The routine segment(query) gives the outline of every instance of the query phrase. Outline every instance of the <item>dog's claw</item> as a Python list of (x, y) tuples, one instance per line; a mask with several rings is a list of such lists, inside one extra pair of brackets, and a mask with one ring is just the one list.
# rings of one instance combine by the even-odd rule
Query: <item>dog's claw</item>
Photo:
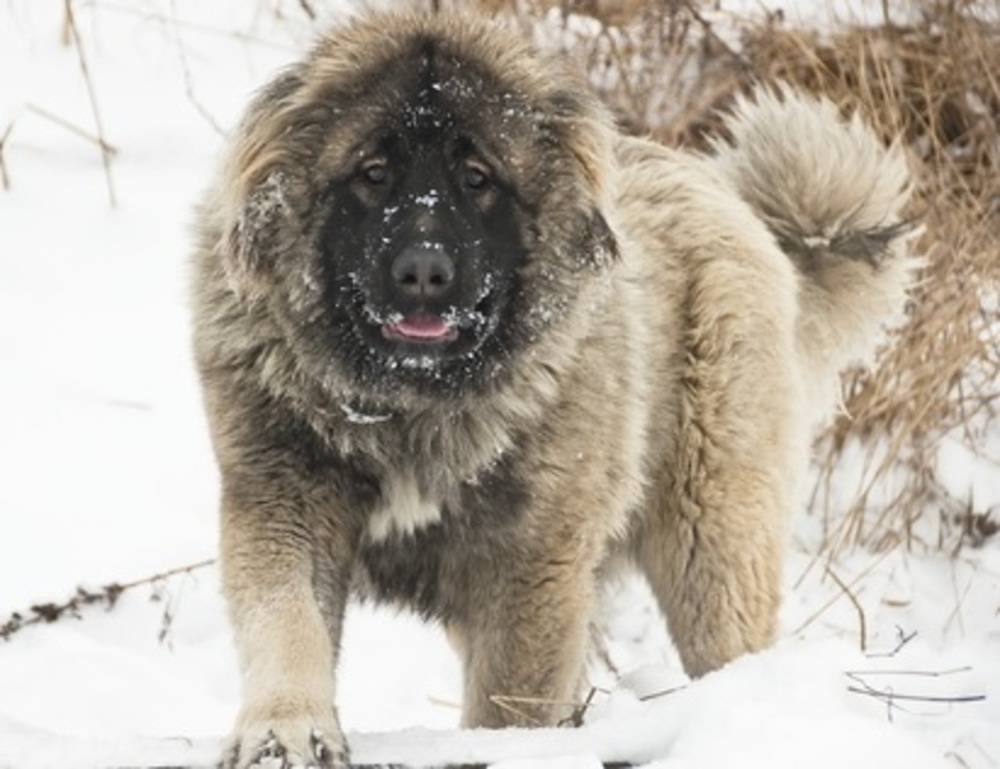
[(249, 769), (345, 769), (349, 766), (347, 752), (342, 749), (333, 748), (321, 729), (312, 729), (310, 734), (308, 747), (301, 756), (291, 752), (273, 732), (257, 747), (248, 763), (244, 764), (239, 761), (240, 751), (238, 747), (231, 752), (227, 761), (222, 765), (226, 769), (235, 769), (240, 766)]

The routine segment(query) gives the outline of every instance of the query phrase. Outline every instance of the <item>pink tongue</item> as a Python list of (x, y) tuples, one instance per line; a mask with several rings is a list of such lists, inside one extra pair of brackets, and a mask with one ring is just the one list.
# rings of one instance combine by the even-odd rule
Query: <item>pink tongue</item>
[(400, 322), (391, 324), (394, 331), (403, 336), (424, 339), (435, 339), (447, 336), (452, 333), (453, 329), (442, 317), (428, 313), (418, 313), (404, 317)]

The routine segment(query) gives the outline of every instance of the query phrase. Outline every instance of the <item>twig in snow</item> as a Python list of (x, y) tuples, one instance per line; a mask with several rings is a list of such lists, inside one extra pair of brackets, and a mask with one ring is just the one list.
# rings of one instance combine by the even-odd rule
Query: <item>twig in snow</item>
[[(835, 595), (826, 602), (795, 629), (791, 635), (797, 635), (803, 631), (824, 613), (844, 595), (843, 591)], [(888, 550), (882, 554), (852, 580), (847, 586), (852, 588), (867, 576), (887, 558), (894, 551)]]
[[(585, 708), (587, 704), (575, 701), (564, 701), (533, 697), (510, 695), (498, 695), (489, 696), (491, 702), (501, 708), (518, 716), (523, 719), (539, 726), (544, 725), (541, 720), (527, 712), (522, 706), (533, 706), (558, 707), (562, 708), (567, 707), (573, 708), (573, 714), (581, 707)], [(567, 720), (561, 724), (571, 723), (572, 715)]]
[(113, 156), (117, 153), (116, 148), (106, 142), (102, 137), (94, 135), (65, 119), (39, 106), (30, 103), (25, 105), (25, 111), (31, 113), (60, 127), (87, 141), (94, 143), (102, 153)]
[(939, 696), (915, 694), (903, 694), (887, 690), (878, 690), (866, 685), (862, 687), (848, 687), (848, 691), (884, 699), (888, 702), (903, 701), (908, 701), (934, 703), (963, 703), (983, 701), (987, 698), (985, 694)]
[(687, 688), (687, 684), (682, 684), (677, 686), (647, 694), (638, 698), (640, 702), (644, 702), (649, 701), (672, 694)]
[(316, 21), (317, 15), (311, 4), (308, 0), (299, 0), (299, 4), (302, 9), (311, 21)]
[(888, 651), (882, 652), (872, 652), (865, 655), (870, 658), (890, 658), (895, 656), (911, 641), (918, 635), (917, 631), (906, 633), (901, 627), (897, 626), (897, 645)]
[(106, 141), (94, 86), (83, 45), (75, 19), (73, 8), (73, 0), (64, 0), (65, 23), (64, 30), (69, 42), (73, 43), (77, 52), (77, 57), (84, 79), (95, 123), (107, 185), (110, 203), (113, 208), (117, 206), (110, 164), (112, 153), (108, 151), (110, 146)]
[(956, 602), (955, 606), (944, 625), (944, 632), (948, 633), (953, 623), (957, 625), (959, 633), (964, 635), (965, 631), (964, 622), (962, 612), (963, 605), (976, 579), (977, 575), (974, 571), (970, 576), (960, 596), (957, 582), (958, 578), (957, 570), (953, 563), (950, 573), (952, 585), (955, 592)]
[(195, 93), (194, 85), (184, 46), (177, 21), (176, 6), (174, 0), (171, 0), (170, 6), (171, 20), (170, 28), (178, 53), (178, 57), (181, 65), (184, 81), (185, 93), (188, 99), (198, 112), (221, 137), (226, 133)]
[(939, 670), (864, 670), (848, 671), (845, 675), (856, 680), (860, 676), (899, 676), (933, 678), (941, 678), (963, 673), (971, 672), (972, 666), (961, 666), (961, 667)]
[(590, 707), (596, 694), (600, 691), (597, 687), (591, 687), (584, 701), (575, 707), (570, 715), (565, 719), (559, 723), (559, 726), (570, 726), (578, 728), (583, 725), (585, 714)]
[(918, 702), (934, 704), (962, 704), (982, 701), (986, 699), (986, 694), (950, 695), (933, 695), (898, 693), (889, 686), (878, 688), (868, 682), (864, 677), (879, 676), (901, 676), (931, 678), (940, 678), (970, 671), (969, 666), (941, 671), (920, 671), (904, 670), (900, 671), (884, 670), (849, 671), (844, 674), (857, 684), (847, 686), (847, 691), (883, 701), (887, 707), (888, 719), (892, 722), (894, 710), (902, 709), (899, 702)]
[(825, 571), (850, 600), (857, 613), (859, 621), (859, 637), (860, 649), (863, 653), (867, 651), (867, 625), (865, 612), (854, 594), (851, 590), (836, 574), (828, 565)]
[[(103, 604), (108, 609), (113, 608), (121, 594), (126, 591), (142, 585), (155, 584), (178, 574), (187, 573), (215, 564), (214, 558), (197, 563), (176, 568), (147, 577), (124, 583), (112, 583), (95, 592), (89, 591), (82, 587), (78, 587), (75, 594), (69, 599), (61, 603), (48, 602), (34, 605), (22, 612), (14, 612), (0, 624), (0, 639), (6, 641), (15, 633), (30, 625), (55, 622), (67, 616), (79, 617), (82, 609), (88, 605)], [(169, 620), (165, 619), (165, 625), (160, 637), (169, 629)]]
[(4, 157), (4, 149), (13, 129), (16, 120), (12, 120), (7, 126), (0, 137), (0, 183), (5, 191), (10, 189), (10, 181)]
[(967, 544), (974, 548), (982, 547), (989, 539), (1000, 532), (1000, 521), (995, 520), (992, 516), (997, 511), (994, 506), (984, 512), (977, 512), (974, 508), (973, 501), (970, 495), (962, 512), (953, 516), (953, 521), (960, 526), (960, 535), (952, 551), (953, 558), (957, 556), (963, 545)]

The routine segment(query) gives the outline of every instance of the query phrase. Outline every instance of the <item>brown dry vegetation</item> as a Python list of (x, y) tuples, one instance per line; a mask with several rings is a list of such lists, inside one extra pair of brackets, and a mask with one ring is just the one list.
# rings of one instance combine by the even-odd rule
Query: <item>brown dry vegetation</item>
[[(998, 511), (983, 509), (975, 499), (944, 487), (937, 466), (937, 450), (944, 435), (956, 436), (987, 462), (1000, 464), (1000, 457), (986, 455), (986, 437), (992, 432), (996, 446), (1000, 364), (998, 294), (1000, 274), (1000, 8), (988, 0), (883, 0), (881, 23), (868, 27), (841, 21), (820, 29), (794, 29), (778, 12), (742, 18), (726, 11), (726, 1), (659, 0), (480, 0), (492, 13), (515, 13), (528, 32), (578, 58), (627, 129), (656, 136), (667, 143), (700, 148), (734, 94), (759, 81), (785, 80), (830, 98), (846, 112), (860, 110), (888, 141), (901, 136), (915, 171), (916, 187), (910, 215), (925, 226), (914, 246), (928, 259), (923, 279), (914, 292), (908, 323), (895, 334), (874, 371), (849, 372), (844, 381), (845, 412), (819, 441), (817, 482), (812, 495), (812, 513), (823, 517), (829, 555), (851, 544), (883, 548), (902, 544), (954, 548), (979, 543), (996, 531)], [(860, 454), (867, 469), (851, 499), (831, 494), (836, 483), (843, 486), (847, 454)], [(447, 11), (448, 1), (433, 4)]]

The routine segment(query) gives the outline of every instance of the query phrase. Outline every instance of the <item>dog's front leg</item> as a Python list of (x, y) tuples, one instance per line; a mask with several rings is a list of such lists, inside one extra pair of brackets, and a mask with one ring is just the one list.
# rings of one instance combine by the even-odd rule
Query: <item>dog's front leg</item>
[[(336, 769), (347, 766), (346, 748), (334, 706), (335, 690), (334, 677), (343, 611), (346, 603), (351, 554), (347, 542), (329, 537), (331, 527), (316, 524), (321, 518), (302, 490), (270, 490), (259, 499), (249, 500), (246, 493), (224, 493), (221, 559), (223, 587), (230, 609), (243, 672), (243, 703), (224, 762), (227, 769), (241, 769), (274, 760), (277, 766), (312, 766)], [(340, 571), (331, 579), (331, 563)]]

